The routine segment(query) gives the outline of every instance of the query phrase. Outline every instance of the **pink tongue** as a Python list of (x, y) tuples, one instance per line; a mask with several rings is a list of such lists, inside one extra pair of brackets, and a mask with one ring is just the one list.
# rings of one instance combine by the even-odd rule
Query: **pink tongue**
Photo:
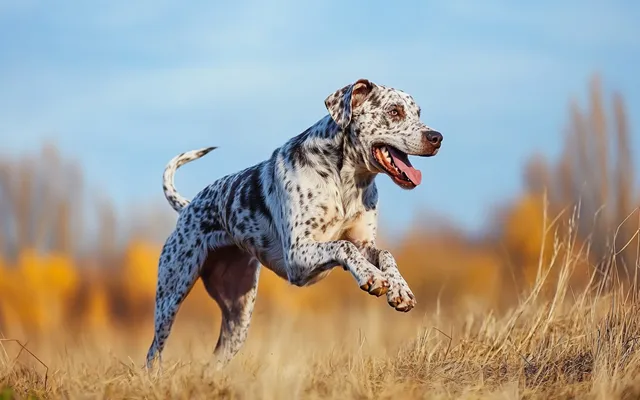
[(417, 187), (421, 182), (421, 172), (413, 167), (408, 159), (406, 155), (399, 152), (393, 148), (387, 146), (387, 148), (391, 155), (395, 164)]

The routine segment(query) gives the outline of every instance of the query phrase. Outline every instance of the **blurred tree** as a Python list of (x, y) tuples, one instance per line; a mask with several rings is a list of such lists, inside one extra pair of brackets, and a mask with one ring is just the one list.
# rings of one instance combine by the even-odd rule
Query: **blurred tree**
[[(536, 264), (541, 253), (534, 251), (542, 239), (543, 207), (542, 199), (546, 196), (548, 203), (547, 216), (551, 219), (563, 213), (558, 225), (567, 234), (573, 210), (577, 210), (575, 217), (578, 240), (590, 244), (590, 256), (606, 278), (613, 266), (618, 273), (636, 270), (638, 244), (636, 234), (638, 229), (637, 206), (635, 201), (634, 170), (629, 132), (623, 98), (615, 92), (612, 98), (613, 114), (607, 117), (599, 76), (594, 76), (590, 84), (589, 109), (582, 111), (574, 100), (570, 107), (570, 124), (565, 133), (563, 150), (557, 162), (550, 162), (540, 155), (534, 155), (525, 167), (525, 193), (520, 202), (509, 208), (503, 228), (503, 236), (511, 254), (521, 258), (524, 264)], [(533, 207), (531, 199), (537, 199), (539, 206)]]
[(64, 162), (53, 144), (45, 144), (38, 154), (24, 156), (18, 159), (3, 158), (0, 162), (0, 217), (2, 222), (0, 229), (2, 238), (0, 252), (6, 258), (13, 261), (17, 259), (20, 249), (27, 248), (43, 252), (51, 251), (69, 254), (76, 250), (78, 238), (82, 237), (83, 219), (82, 175), (76, 164)]

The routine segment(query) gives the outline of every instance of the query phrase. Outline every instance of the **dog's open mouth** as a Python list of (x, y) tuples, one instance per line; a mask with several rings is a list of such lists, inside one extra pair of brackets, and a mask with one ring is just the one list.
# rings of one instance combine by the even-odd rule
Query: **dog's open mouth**
[(403, 188), (409, 189), (413, 189), (421, 183), (421, 172), (413, 167), (408, 158), (408, 155), (393, 147), (388, 145), (377, 145), (372, 148), (373, 155), (377, 163), (382, 170), (390, 176), (395, 183)]

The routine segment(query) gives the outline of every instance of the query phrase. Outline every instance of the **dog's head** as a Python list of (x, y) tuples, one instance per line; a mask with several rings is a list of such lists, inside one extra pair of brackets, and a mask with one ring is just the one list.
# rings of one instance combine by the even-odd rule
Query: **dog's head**
[(428, 157), (436, 155), (443, 139), (441, 134), (425, 125), (420, 119), (420, 108), (411, 96), (399, 90), (375, 84), (365, 79), (361, 79), (338, 90), (326, 98), (325, 103), (331, 117), (341, 129), (355, 135), (357, 150), (364, 166), (372, 173), (386, 173), (399, 186), (405, 189), (412, 189), (421, 183), (421, 173), (411, 165), (407, 155), (424, 156)]

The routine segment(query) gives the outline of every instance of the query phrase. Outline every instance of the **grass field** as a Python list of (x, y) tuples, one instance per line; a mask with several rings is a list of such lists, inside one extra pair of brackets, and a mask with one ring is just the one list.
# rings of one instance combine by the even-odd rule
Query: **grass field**
[[(46, 367), (25, 351), (16, 358), (21, 346), (14, 342), (2, 342), (4, 351), (1, 367), (2, 385), (21, 399), (31, 394), (41, 398), (179, 398), (280, 399), (299, 398), (364, 399), (473, 398), (512, 399), (519, 398), (634, 399), (640, 397), (640, 357), (636, 347), (640, 336), (640, 321), (636, 297), (620, 285), (606, 294), (599, 294), (594, 289), (578, 293), (572, 291), (562, 278), (544, 297), (539, 285), (522, 298), (518, 306), (500, 314), (468, 307), (427, 312), (418, 308), (407, 314), (394, 312), (380, 299), (371, 299), (372, 306), (365, 309), (345, 308), (339, 312), (310, 315), (278, 315), (277, 311), (256, 313), (246, 347), (226, 370), (214, 374), (206, 365), (217, 337), (217, 320), (193, 324), (178, 320), (164, 356), (162, 375), (147, 374), (142, 366), (151, 331), (132, 333), (121, 331), (86, 332), (80, 337), (72, 339), (59, 332), (26, 346)], [(5, 398), (12, 398), (6, 388)]]

